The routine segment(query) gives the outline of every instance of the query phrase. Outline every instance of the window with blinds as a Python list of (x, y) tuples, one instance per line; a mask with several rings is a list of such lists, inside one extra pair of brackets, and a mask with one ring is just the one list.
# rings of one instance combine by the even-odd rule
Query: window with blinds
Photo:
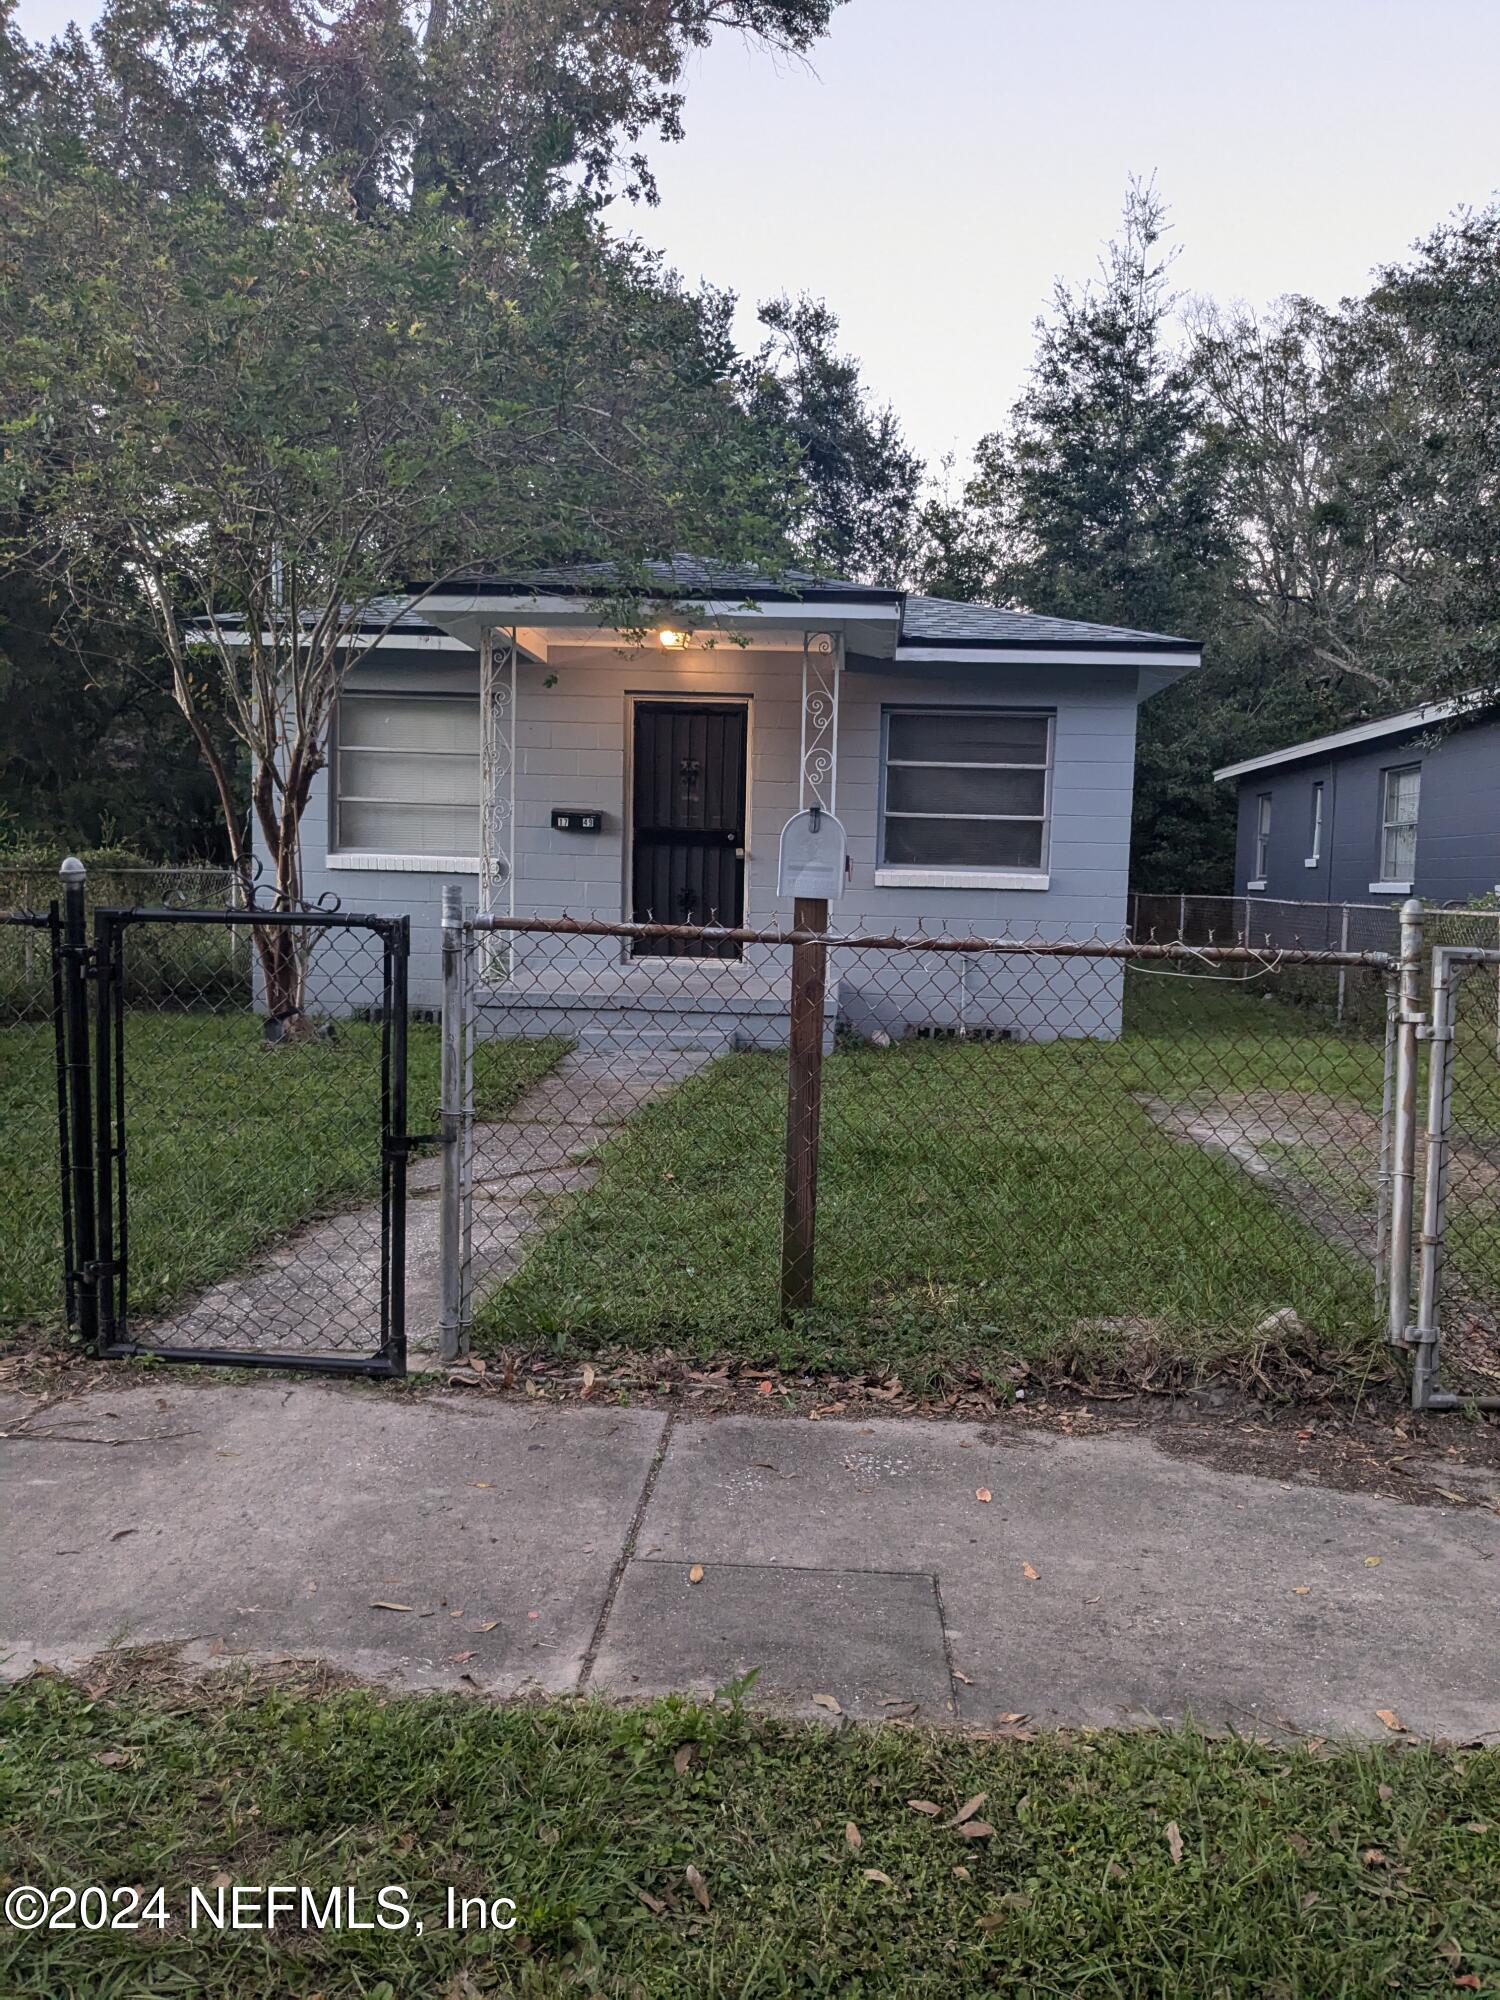
[(1383, 775), (1381, 877), (1383, 881), (1409, 883), (1414, 877), (1420, 794), (1420, 765), (1410, 765), (1387, 770)]
[(336, 731), (334, 844), (337, 851), (475, 858), (480, 850), (479, 715), (476, 697), (352, 694), (340, 699)]
[(886, 713), (882, 858), (884, 865), (949, 868), (1041, 870), (1045, 856), (1052, 719), (1048, 714), (942, 708), (893, 710)]

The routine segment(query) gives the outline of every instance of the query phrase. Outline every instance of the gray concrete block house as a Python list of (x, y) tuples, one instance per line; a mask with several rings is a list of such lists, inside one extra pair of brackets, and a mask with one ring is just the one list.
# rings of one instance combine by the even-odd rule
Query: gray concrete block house
[(1275, 900), (1356, 903), (1415, 895), (1433, 903), (1468, 902), (1500, 886), (1500, 715), (1455, 701), (1412, 709), (1232, 764), (1216, 772), (1215, 778), (1238, 787), (1236, 894)]
[[(767, 578), (683, 559), (658, 566), (638, 629), (600, 623), (609, 574), (589, 568), (519, 578), (479, 575), (434, 590), (358, 657), (339, 703), (328, 764), (304, 820), (305, 894), (337, 893), (346, 908), (412, 916), (412, 1002), (431, 1006), (439, 998), (439, 914), (443, 884), (459, 881), (469, 905), (509, 914), (786, 926), (793, 909), (777, 892), (777, 842), (786, 819), (814, 803), (839, 816), (849, 833), (847, 892), (833, 912), (836, 929), (1116, 937), (1124, 934), (1137, 705), (1198, 664), (1195, 642), (806, 576)], [(775, 1041), (784, 1034), (784, 954), (723, 945), (707, 961), (664, 947), (548, 939), (518, 945), (496, 999), (529, 1032), (576, 1029), (584, 1012), (741, 1042)], [(834, 964), (830, 1007), (855, 1028), (904, 1034), (963, 1021), (1030, 1037), (1118, 1029), (1119, 967), (1099, 968), (1084, 1006), (1063, 1010), (1036, 973), (928, 961), (919, 983), (866, 960)]]

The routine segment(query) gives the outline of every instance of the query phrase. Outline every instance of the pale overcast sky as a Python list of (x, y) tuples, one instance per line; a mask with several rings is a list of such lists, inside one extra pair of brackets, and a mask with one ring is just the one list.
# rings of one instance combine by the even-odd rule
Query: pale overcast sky
[[(1179, 287), (1260, 304), (1292, 290), (1333, 302), (1460, 204), (1483, 204), (1500, 186), (1500, 5), (1494, 0), (847, 0), (810, 68), (776, 63), (725, 37), (690, 67), (684, 144), (657, 150), (662, 206), (613, 216), (662, 248), (691, 281), (707, 278), (740, 294), (748, 339), (755, 300), (781, 290), (817, 292), (833, 306), (876, 394), (895, 404), (914, 443), (934, 460), (950, 448), (962, 455), (1003, 417), (1021, 382), (1054, 274), (1086, 277), (1115, 221), (1128, 174), (1156, 174), (1182, 242)], [(19, 24), (34, 37), (94, 11), (58, 0), (20, 0)]]

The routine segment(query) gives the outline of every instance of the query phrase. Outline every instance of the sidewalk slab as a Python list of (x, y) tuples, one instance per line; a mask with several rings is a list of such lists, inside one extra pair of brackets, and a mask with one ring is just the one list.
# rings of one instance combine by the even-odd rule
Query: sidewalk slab
[(1500, 1729), (1500, 1653), (1494, 1645), (1494, 1607), (1500, 1592), (1500, 1521), (1487, 1512), (1432, 1509), (1220, 1471), (1164, 1455), (1139, 1438), (1010, 1437), (968, 1426), (898, 1420), (812, 1423), (739, 1417), (678, 1427), (640, 1531), (639, 1554), (659, 1560), (840, 1570), (877, 1562), (932, 1571), (938, 1578), (963, 1721), (983, 1724), (1017, 1711), (1040, 1723), (1109, 1725), (1192, 1716), (1218, 1727), (1384, 1735), (1376, 1708), (1394, 1709), (1416, 1732), (1465, 1738)]
[(841, 1711), (861, 1719), (953, 1722), (955, 1710), (935, 1578), (926, 1574), (856, 1570), (827, 1571), (775, 1566), (706, 1565), (695, 1584), (688, 1564), (639, 1559), (627, 1565), (593, 1675), (595, 1687), (625, 1697), (684, 1690), (706, 1697), (753, 1669), (760, 1670), (751, 1695), (755, 1703), (825, 1720)]
[(114, 1644), (182, 1641), (190, 1658), (313, 1657), (399, 1688), (572, 1691), (587, 1683), (619, 1693), (714, 1688), (760, 1666), (754, 1700), (829, 1714), (822, 1692), (856, 1716), (912, 1710), (912, 1720), (1110, 1725), (1185, 1716), (1242, 1730), (1385, 1735), (1377, 1710), (1395, 1710), (1418, 1736), (1500, 1736), (1499, 1521), (1486, 1507), (1428, 1507), (1249, 1475), (1166, 1455), (1138, 1434), (1080, 1439), (918, 1419), (857, 1422), (752, 1416), (666, 1421), (658, 1412), (252, 1378), (228, 1384), (160, 1371), (48, 1406), (12, 1408), (2, 1441), (8, 1533), (0, 1549), (0, 1672), (21, 1673), (37, 1657), (64, 1668)]
[(113, 1644), (189, 1641), (192, 1657), (315, 1655), (354, 1672), (402, 1685), (512, 1693), (529, 1686), (558, 1691), (575, 1686), (665, 1424), (655, 1413), (465, 1403), (462, 1398), (402, 1399), (355, 1389), (258, 1381), (225, 1386), (174, 1381), (161, 1390), (99, 1391), (43, 1412), (34, 1429), (120, 1442), (87, 1443), (38, 1436), (4, 1443), (8, 1525), (0, 1586), (0, 1671), (21, 1672), (36, 1657), (61, 1666)]

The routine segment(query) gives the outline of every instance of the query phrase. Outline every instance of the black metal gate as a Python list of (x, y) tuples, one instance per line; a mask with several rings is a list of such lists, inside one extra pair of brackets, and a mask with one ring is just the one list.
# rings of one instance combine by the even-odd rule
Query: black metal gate
[[(90, 1185), (73, 1189), (70, 1310), (79, 1335), (101, 1355), (381, 1376), (404, 1375), (408, 920), (321, 910), (96, 909), (91, 949), (83, 945), (81, 897), (64, 947), (69, 1097), (74, 1156), (91, 1155)], [(91, 1041), (90, 1075), (78, 1055)]]

